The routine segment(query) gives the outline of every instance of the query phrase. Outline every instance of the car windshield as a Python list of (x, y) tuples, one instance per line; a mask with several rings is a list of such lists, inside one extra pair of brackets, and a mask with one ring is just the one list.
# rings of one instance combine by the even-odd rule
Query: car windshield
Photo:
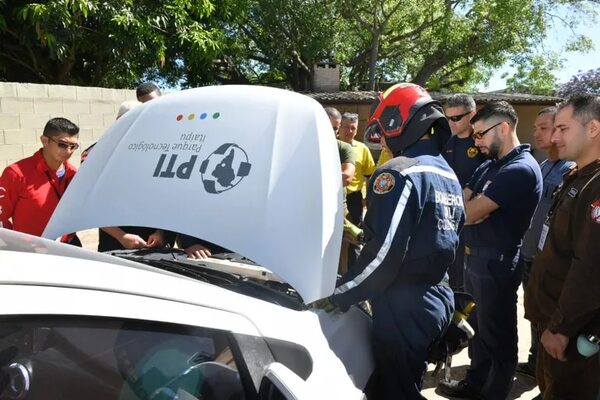
[(0, 399), (114, 399), (118, 400), (153, 399), (245, 399), (244, 390), (232, 351), (230, 335), (226, 332), (212, 329), (143, 321), (85, 317), (1, 317), (0, 322)]

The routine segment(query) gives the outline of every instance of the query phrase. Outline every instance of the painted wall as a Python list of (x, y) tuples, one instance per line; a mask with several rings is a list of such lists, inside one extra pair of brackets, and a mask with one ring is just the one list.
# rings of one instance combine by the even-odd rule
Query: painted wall
[(47, 121), (54, 117), (63, 117), (69, 119), (80, 127), (80, 149), (75, 152), (71, 159), (72, 164), (79, 165), (81, 151), (96, 141), (105, 131), (115, 119), (119, 105), (126, 100), (135, 100), (135, 91), (131, 90), (88, 87), (0, 82), (0, 171), (9, 164), (31, 155), (41, 147), (39, 138)]

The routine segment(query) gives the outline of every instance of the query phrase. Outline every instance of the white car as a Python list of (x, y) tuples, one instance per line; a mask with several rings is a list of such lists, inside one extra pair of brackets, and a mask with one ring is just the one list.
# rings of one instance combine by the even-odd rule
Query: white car
[[(45, 239), (0, 229), (0, 399), (361, 399), (373, 367), (369, 341), (370, 319), (358, 308), (331, 314), (307, 308), (308, 303), (333, 293), (340, 247), (342, 224), (340, 162), (329, 122), (319, 104), (304, 96), (276, 89), (256, 87), (212, 87), (179, 92), (147, 103), (120, 118), (95, 146), (68, 189), (44, 232)], [(122, 252), (126, 259), (76, 248), (53, 241), (62, 234), (95, 227), (124, 225), (151, 226), (199, 237), (229, 248), (253, 260), (229, 259), (188, 260), (177, 249), (158, 253)]]

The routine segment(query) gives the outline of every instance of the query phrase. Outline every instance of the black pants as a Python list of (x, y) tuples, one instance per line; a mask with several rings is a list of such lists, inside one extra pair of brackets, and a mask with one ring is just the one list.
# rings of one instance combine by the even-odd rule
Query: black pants
[[(355, 191), (347, 194), (346, 199), (346, 203), (348, 212), (347, 219), (355, 225), (360, 228), (362, 228), (363, 222), (363, 202), (362, 195), (361, 191)], [(355, 262), (360, 252), (360, 248), (354, 245), (350, 244), (348, 247), (348, 268), (350, 268)]]
[[(537, 354), (539, 343), (539, 335), (542, 333), (538, 333), (535, 324), (530, 323), (531, 341), (528, 358), (528, 363), (535, 371), (536, 362), (537, 358)], [(523, 273), (522, 284), (524, 289), (526, 288), (531, 270), (532, 266), (532, 261), (526, 261), (521, 255), (519, 262), (523, 265), (521, 266)]]
[(469, 345), (471, 364), (467, 373), (467, 383), (474, 388), (480, 390), (481, 396), (487, 400), (505, 400), (510, 392), (517, 362), (517, 289), (521, 281), (520, 267), (517, 257), (501, 261), (488, 258), (484, 256), (465, 255), (466, 269), (466, 289), (475, 299), (476, 307), (470, 316), (469, 321), (474, 328), (476, 333)]

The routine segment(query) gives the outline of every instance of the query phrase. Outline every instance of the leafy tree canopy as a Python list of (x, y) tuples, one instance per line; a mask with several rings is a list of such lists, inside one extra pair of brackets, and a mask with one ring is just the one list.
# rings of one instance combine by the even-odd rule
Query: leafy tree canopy
[(102, 2), (90, 0), (55, 0), (37, 3), (19, 0), (4, 0), (0, 5), (0, 78), (10, 81), (52, 83), (123, 87), (139, 80), (143, 75), (155, 72), (170, 81), (185, 78), (186, 70), (182, 66), (183, 59), (189, 67), (211, 62), (214, 57), (222, 51), (222, 29), (216, 28), (213, 19), (216, 15), (214, 4), (209, 0), (166, 0), (158, 2), (147, 0), (106, 0)]
[[(147, 0), (52, 0), (38, 3), (21, 0), (0, 0), (0, 80), (122, 87), (130, 87), (144, 79), (158, 79), (174, 86), (188, 87), (216, 83), (237, 83), (275, 85), (300, 90), (311, 90), (314, 64), (325, 61), (341, 64), (343, 86), (350, 89), (375, 87), (377, 81), (411, 81), (435, 90), (465, 90), (489, 78), (492, 71), (510, 61), (516, 65), (517, 74), (508, 82), (512, 87), (542, 92), (550, 91), (555, 82), (549, 72), (560, 64), (560, 59), (549, 57), (539, 49), (551, 24), (562, 24), (570, 28), (598, 13), (599, 0), (426, 0), (418, 2), (403, 0), (168, 0), (159, 2)], [(584, 51), (590, 47), (589, 38), (573, 36), (569, 49)], [(570, 9), (569, 18), (559, 17), (556, 11), (561, 7)]]

